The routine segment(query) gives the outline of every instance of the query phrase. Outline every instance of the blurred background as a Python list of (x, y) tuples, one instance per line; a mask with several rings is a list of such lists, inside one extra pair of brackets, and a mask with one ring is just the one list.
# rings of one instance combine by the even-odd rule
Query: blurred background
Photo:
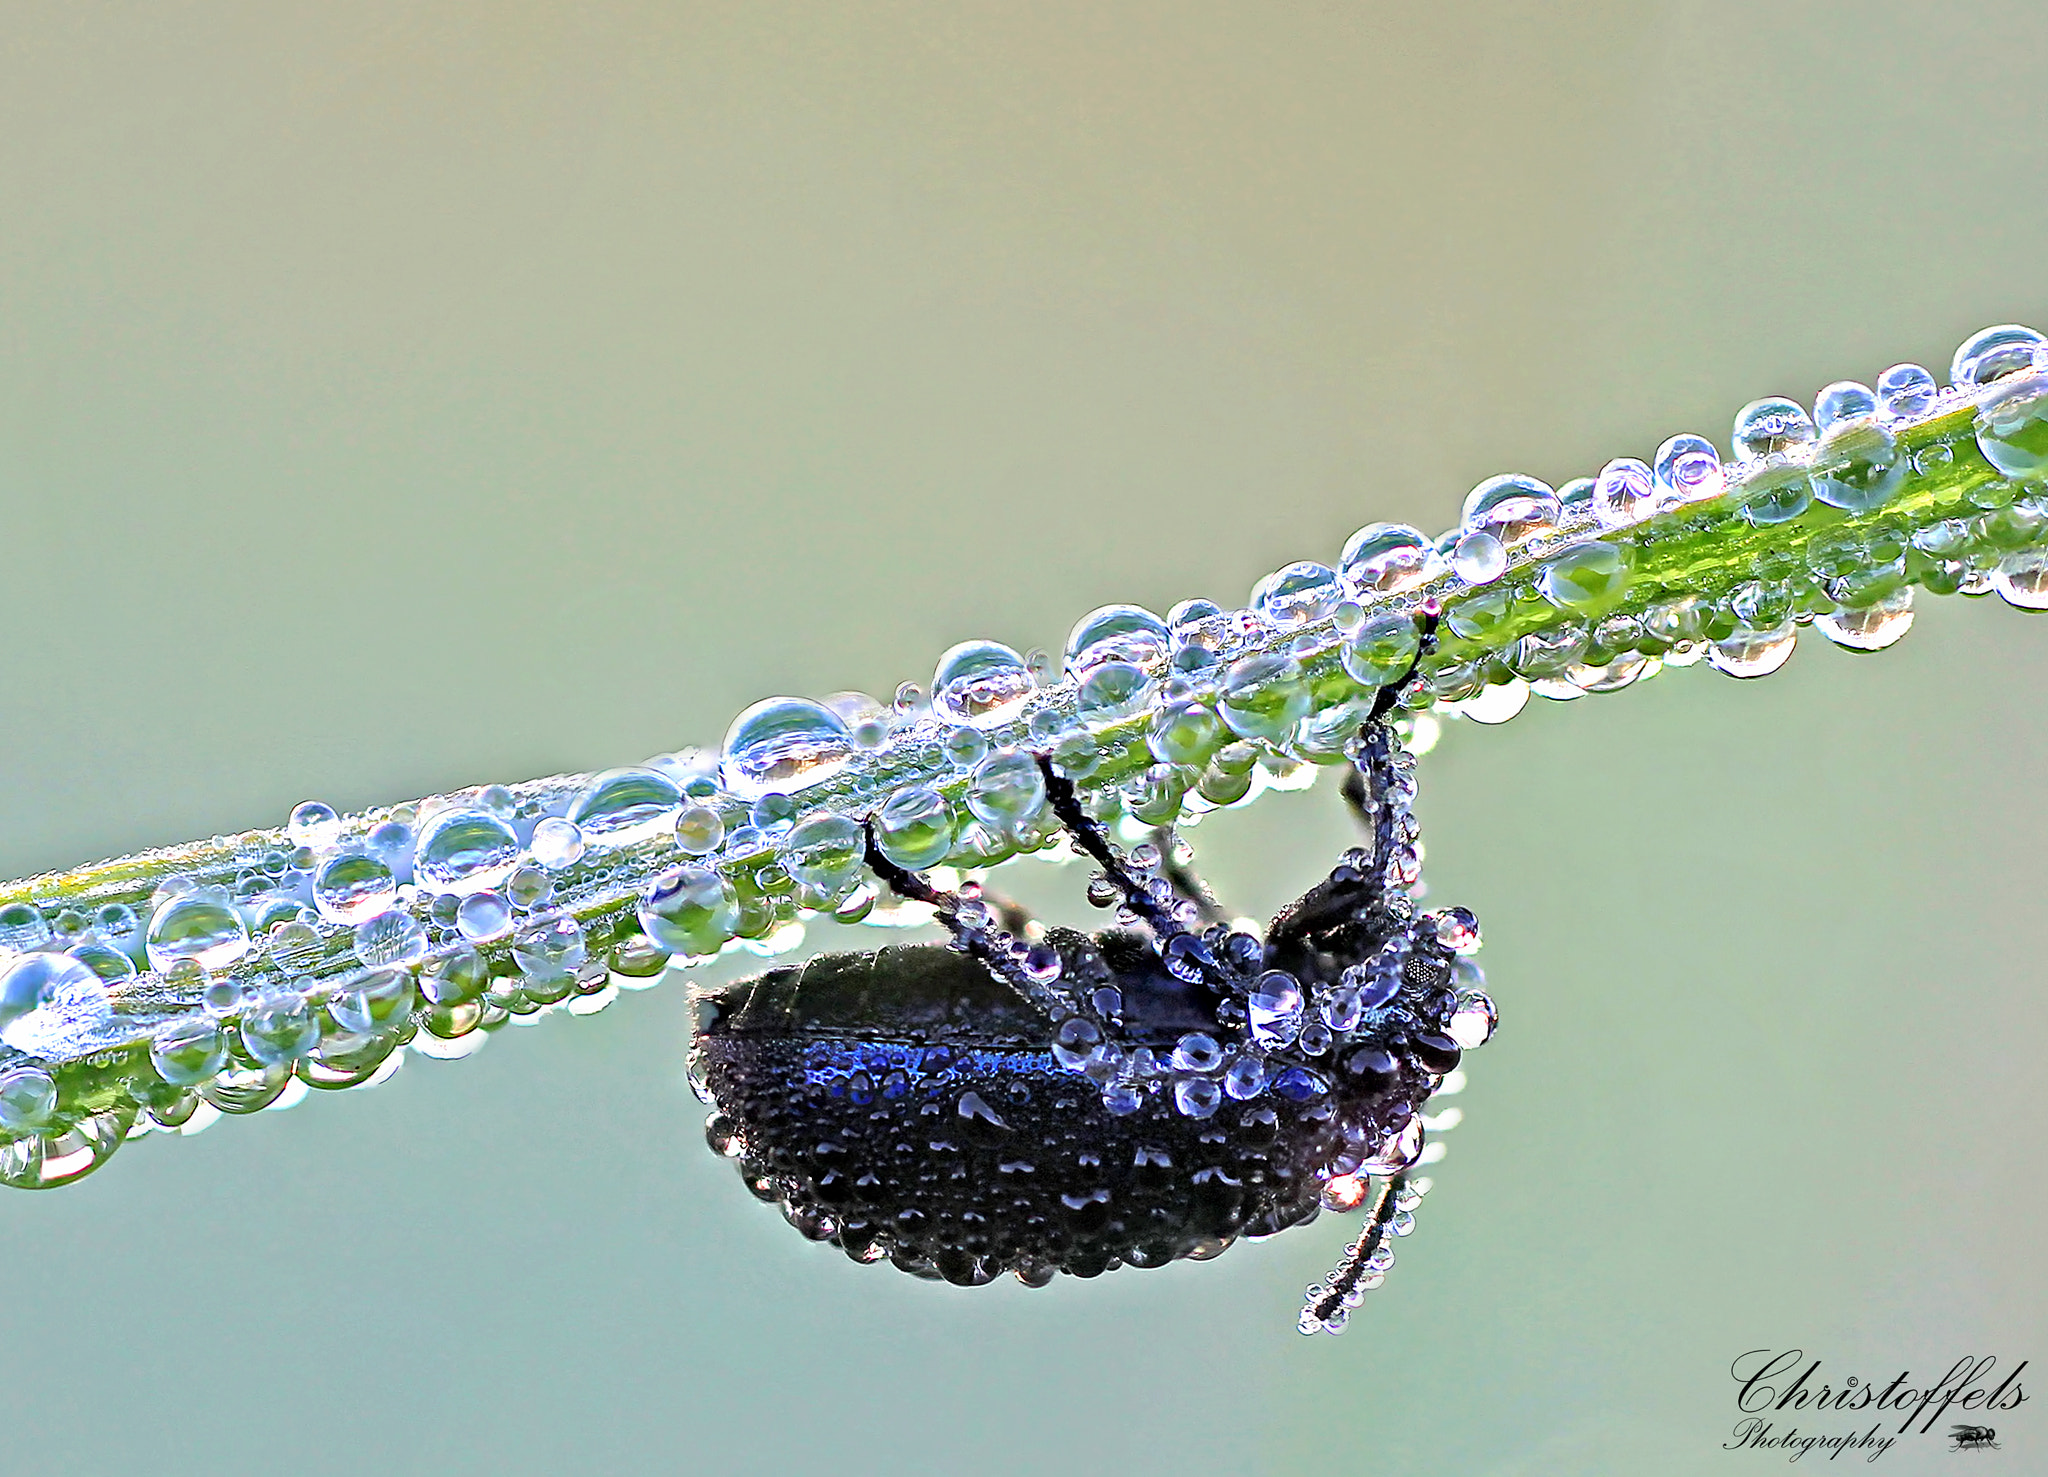
[[(5, 875), (281, 820), (304, 797), (351, 807), (716, 742), (735, 710), (766, 693), (887, 692), (968, 635), (1051, 647), (1094, 605), (1244, 598), (1255, 578), (1380, 518), (1447, 527), (1472, 483), (1504, 469), (1561, 481), (1690, 429), (1721, 441), (1743, 401), (1947, 356), (1968, 331), (2008, 319), (2047, 327), (2048, 12), (2032, 4), (1860, 4), (747, 6), (355, 3), (17, 9), (0, 35), (0, 662)], [(1876, 661), (1810, 643), (1772, 680), (1740, 685), (1699, 668), (1487, 729), (1455, 724), (1421, 771), (1433, 895), (1477, 910), (1502, 1017), (1401, 1264), (1337, 1342), (1294, 1332), (1299, 1297), (1350, 1234), (1332, 1220), (1198, 1264), (1031, 1291), (934, 1287), (803, 1242), (707, 1151), (682, 1073), (688, 1011), (680, 983), (498, 1038), (461, 1065), (416, 1060), (389, 1085), (138, 1145), (77, 1189), (0, 1202), (7, 1468), (19, 1472), (1112, 1471), (1722, 1472), (1784, 1457), (1729, 1453), (1736, 1355), (1786, 1345), (1868, 1378), (2043, 1354), (2043, 1082), (2048, 627), (1999, 603), (1925, 600), (1913, 635)], [(1330, 785), (1210, 819), (1192, 837), (1227, 900), (1265, 915), (1320, 876), (1349, 833)], [(1005, 880), (1054, 917), (1081, 919), (1080, 873), (1023, 865)], [(1996, 1419), (2007, 1469), (2038, 1468), (2048, 1435), (2034, 1404)], [(1942, 1438), (1910, 1436), (1883, 1470), (1948, 1470)]]

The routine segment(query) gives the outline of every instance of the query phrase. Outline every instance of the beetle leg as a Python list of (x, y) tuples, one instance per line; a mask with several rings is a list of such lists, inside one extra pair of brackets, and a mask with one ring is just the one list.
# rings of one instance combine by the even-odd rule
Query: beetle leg
[(937, 888), (922, 874), (902, 867), (879, 850), (871, 819), (864, 828), (866, 863), (888, 890), (900, 897), (930, 905), (958, 949), (974, 957), (1033, 1006), (1057, 1018), (1080, 1013), (1094, 1019), (1096, 1014), (1077, 992), (1061, 986), (1062, 963), (1058, 951), (1047, 943), (1027, 944), (1012, 931), (1012, 920), (1029, 918), (1018, 905), (1003, 899), (971, 898)]
[(1312, 1290), (1298, 1326), (1307, 1335), (1319, 1331), (1340, 1332), (1348, 1315), (1347, 1299), (1352, 1297), (1368, 1273), (1368, 1265), (1389, 1238), (1389, 1227), (1402, 1208), (1399, 1202), (1408, 1180), (1405, 1171), (1377, 1183), (1378, 1192), (1367, 1213), (1366, 1224), (1325, 1281)]
[(1177, 836), (1171, 827), (1161, 826), (1152, 831), (1152, 842), (1161, 854), (1161, 872), (1180, 898), (1193, 906), (1205, 924), (1226, 923), (1228, 919), (1224, 909), (1204, 882), (1189, 866), (1176, 858)]
[(1110, 842), (1105, 828), (1084, 810), (1072, 782), (1055, 768), (1049, 756), (1041, 753), (1036, 756), (1047, 787), (1047, 801), (1076, 844), (1098, 863), (1129, 911), (1149, 927), (1162, 962), (1174, 977), (1206, 983), (1220, 993), (1229, 993), (1234, 983), (1230, 972), (1214, 956), (1201, 934), (1188, 928), (1179, 915), (1181, 904), (1169, 880), (1156, 883), (1132, 871)]

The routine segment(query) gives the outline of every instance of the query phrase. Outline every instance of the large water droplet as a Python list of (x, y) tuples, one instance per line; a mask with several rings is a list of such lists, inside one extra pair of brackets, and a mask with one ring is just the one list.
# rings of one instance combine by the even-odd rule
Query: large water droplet
[(584, 839), (579, 826), (563, 817), (546, 817), (536, 824), (529, 848), (532, 858), (540, 866), (554, 870), (565, 868), (580, 860), (585, 850)]
[(403, 909), (392, 909), (359, 923), (354, 930), (353, 951), (359, 962), (370, 968), (415, 963), (425, 956), (428, 940), (422, 925)]
[(516, 833), (508, 822), (491, 811), (479, 808), (457, 808), (438, 812), (421, 826), (414, 858), (414, 879), (424, 891), (462, 896), (500, 886), (520, 864), (521, 850)]
[(1777, 463), (1761, 467), (1742, 481), (1739, 490), (1741, 514), (1751, 525), (1761, 527), (1787, 522), (1805, 513), (1813, 501), (1813, 480), (1802, 466), (1794, 464)]
[(331, 847), (339, 840), (342, 824), (333, 807), (318, 801), (306, 801), (294, 808), (288, 820), (287, 835), (293, 847), (305, 847), (319, 853)]
[(27, 902), (13, 902), (0, 907), (0, 949), (26, 951), (40, 948), (51, 940), (52, 932), (49, 923), (38, 908)]
[(950, 851), (955, 831), (951, 808), (942, 793), (928, 787), (916, 786), (894, 793), (874, 815), (875, 843), (887, 858), (908, 869), (919, 870), (941, 863)]
[(1217, 704), (1218, 714), (1233, 732), (1244, 738), (1280, 742), (1309, 711), (1313, 700), (1301, 665), (1292, 658), (1276, 653), (1261, 653), (1238, 660), (1226, 673)]
[(350, 851), (331, 857), (319, 866), (313, 880), (313, 901), (321, 916), (329, 921), (353, 925), (388, 908), (396, 896), (397, 884), (390, 868), (380, 860), (365, 853)]
[(1838, 381), (1825, 386), (1816, 396), (1814, 418), (1818, 430), (1823, 433), (1844, 422), (1876, 415), (1879, 409), (1878, 398), (1871, 388), (1858, 382)]
[(64, 952), (35, 952), (16, 957), (0, 970), (0, 1029), (38, 1009), (73, 1001), (105, 1001), (104, 981), (89, 965)]
[(474, 942), (486, 942), (501, 937), (510, 931), (514, 916), (512, 904), (499, 892), (488, 890), (463, 898), (457, 909), (456, 920), (458, 930), (464, 939)]
[(258, 997), (241, 1019), (241, 1036), (247, 1054), (263, 1067), (276, 1067), (304, 1057), (318, 1045), (320, 1029), (314, 1010), (304, 995), (296, 990), (277, 989)]
[(1875, 388), (1882, 413), (1890, 419), (1903, 420), (1917, 418), (1932, 408), (1938, 392), (1936, 383), (1931, 373), (1919, 364), (1903, 363), (1889, 367), (1879, 376)]
[(1766, 397), (1746, 404), (1735, 416), (1731, 434), (1731, 445), (1736, 458), (1755, 459), (1790, 452), (1808, 445), (1816, 438), (1816, 427), (1800, 403), (1782, 397)]
[(979, 640), (959, 643), (942, 654), (932, 679), (932, 711), (942, 722), (967, 723), (992, 728), (1019, 714), (1035, 687), (1023, 658), (1015, 650), (996, 642)]
[(1865, 419), (1837, 424), (1822, 437), (1815, 452), (1812, 480), (1813, 493), (1820, 501), (1852, 513), (1869, 512), (1890, 500), (1901, 487), (1908, 468), (1906, 459), (1899, 454), (1892, 429), (1874, 420)]
[(1414, 620), (1405, 613), (1381, 615), (1368, 621), (1340, 648), (1340, 660), (1346, 672), (1361, 685), (1377, 688), (1394, 681), (1409, 669), (1419, 650), (1420, 634)]
[(1157, 684), (1144, 670), (1133, 664), (1120, 661), (1105, 661), (1092, 666), (1080, 681), (1076, 698), (1076, 715), (1084, 723), (1096, 726), (1113, 724), (1138, 712), (1145, 706)]
[(1469, 585), (1482, 586), (1499, 579), (1506, 569), (1507, 561), (1506, 545), (1490, 531), (1476, 531), (1462, 536), (1452, 545), (1449, 564), (1457, 578)]
[(191, 959), (207, 971), (223, 969), (249, 951), (251, 944), (244, 922), (221, 890), (206, 887), (172, 897), (155, 910), (148, 928), (145, 948), (152, 968), (164, 972), (182, 960)]
[(1653, 474), (1660, 498), (1668, 504), (1682, 504), (1707, 500), (1721, 495), (1725, 487), (1724, 475), (1718, 452), (1710, 441), (1697, 435), (1681, 434), (1667, 439), (1659, 448), (1654, 461)]
[(655, 942), (672, 953), (703, 955), (714, 953), (735, 934), (740, 919), (736, 891), (717, 871), (705, 866), (689, 865), (668, 869), (653, 879), (643, 892), (636, 912), (641, 926)]
[(1429, 539), (1412, 526), (1385, 522), (1370, 524), (1356, 532), (1346, 544), (1339, 563), (1344, 577), (1360, 595), (1397, 593), (1422, 585), (1439, 573), (1442, 565)]
[(784, 836), (779, 852), (783, 866), (794, 880), (829, 900), (836, 900), (852, 890), (861, 875), (866, 842), (860, 825), (847, 816), (823, 810), (798, 821)]
[(511, 952), (530, 992), (533, 985), (565, 984), (586, 961), (588, 956), (585, 930), (574, 917), (563, 911), (537, 915), (521, 926), (514, 934)]
[(1730, 637), (1712, 644), (1707, 651), (1707, 660), (1714, 668), (1730, 676), (1741, 678), (1757, 678), (1773, 674), (1790, 659), (1796, 642), (1797, 626), (1788, 620), (1781, 626), (1765, 631), (1740, 630)]
[(1545, 599), (1562, 609), (1585, 615), (1602, 613), (1619, 599), (1628, 584), (1631, 561), (1627, 550), (1619, 545), (1596, 541), (1577, 545), (1545, 560), (1537, 577), (1536, 586)]
[(165, 1082), (175, 1087), (188, 1087), (209, 1079), (226, 1064), (228, 1048), (227, 1036), (217, 1022), (203, 1015), (188, 1015), (175, 1018), (158, 1027), (153, 1034), (150, 1051), (152, 1063)]
[(1290, 630), (1327, 618), (1335, 608), (1343, 594), (1336, 573), (1322, 564), (1304, 561), (1291, 564), (1262, 578), (1253, 588), (1250, 607), (1279, 630)]
[(851, 756), (853, 745), (844, 721), (825, 705), (808, 699), (777, 697), (755, 703), (737, 716), (726, 735), (722, 771), (724, 787), (736, 797), (750, 802), (772, 792), (789, 792), (817, 784), (837, 774)]
[(1972, 335), (1958, 347), (1950, 365), (1950, 383), (1959, 388), (1973, 388), (2008, 374), (2034, 367), (2036, 353), (2044, 344), (2042, 334), (2022, 325), (2008, 324), (1985, 328)]
[(651, 768), (619, 768), (601, 773), (573, 800), (566, 819), (578, 828), (585, 846), (599, 848), (617, 847), (652, 838), (668, 830), (683, 802), (681, 790), (669, 776)]
[(2005, 556), (1991, 575), (1991, 587), (2008, 603), (2017, 608), (2032, 611), (2048, 611), (2048, 550), (2028, 550)]
[(1529, 539), (1551, 531), (1556, 525), (1562, 509), (1554, 489), (1540, 480), (1520, 474), (1503, 474), (1484, 480), (1473, 489), (1464, 503), (1460, 526), (1468, 532), (1488, 532), (1510, 548)]
[(1846, 649), (1861, 652), (1872, 652), (1887, 648), (1903, 637), (1913, 624), (1912, 591), (1908, 586), (1871, 605), (1854, 609), (1839, 609), (1816, 616), (1814, 624), (1829, 640)]
[(1070, 634), (1066, 649), (1066, 669), (1077, 677), (1103, 661), (1123, 661), (1151, 671), (1165, 662), (1171, 645), (1168, 627), (1159, 617), (1142, 607), (1121, 604), (1102, 607), (1083, 617)]
[(1595, 481), (1591, 496), (1591, 506), (1597, 520), (1604, 529), (1626, 528), (1649, 517), (1658, 511), (1658, 497), (1650, 467), (1637, 458), (1617, 458), (1607, 463)]
[(344, 1031), (373, 1035), (395, 1030), (405, 1022), (416, 1002), (417, 992), (411, 975), (399, 967), (375, 970), (351, 980), (333, 994), (328, 1003), (329, 1012)]
[(58, 1088), (49, 1073), (36, 1066), (19, 1066), (0, 1073), (0, 1127), (13, 1132), (29, 1132), (50, 1126), (54, 1120), (58, 1102)]
[(2006, 476), (2027, 481), (2048, 476), (2048, 372), (2032, 372), (2014, 376), (1986, 397), (1977, 410), (1974, 427), (1977, 445), (1987, 461)]
[(1023, 751), (1006, 749), (988, 755), (973, 771), (967, 795), (968, 809), (983, 823), (999, 831), (1014, 833), (1032, 821), (1044, 806), (1046, 795), (1044, 777), (1034, 756)]
[(1252, 1038), (1258, 1045), (1271, 1049), (1283, 1048), (1291, 1044), (1299, 1033), (1305, 1008), (1304, 997), (1295, 976), (1279, 971), (1267, 971), (1255, 981), (1246, 1001), (1247, 1020)]

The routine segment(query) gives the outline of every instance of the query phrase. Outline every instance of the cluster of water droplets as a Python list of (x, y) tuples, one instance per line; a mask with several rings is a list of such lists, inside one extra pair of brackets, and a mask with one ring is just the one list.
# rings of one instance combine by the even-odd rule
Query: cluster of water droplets
[(1067, 857), (1033, 754), (1050, 753), (1100, 820), (1138, 834), (1311, 781), (1345, 755), (1375, 692), (1414, 656), (1416, 604), (1443, 602), (1442, 646), (1406, 699), (1412, 748), (1428, 747), (1439, 715), (1500, 723), (1537, 695), (1561, 701), (1614, 690), (1693, 661), (1739, 677), (1766, 676), (1789, 659), (1803, 625), (1850, 651), (1882, 650), (1911, 628), (1915, 587), (2048, 609), (2048, 352), (2039, 333), (2008, 324), (1973, 335), (1956, 353), (1945, 386), (1914, 364), (1822, 389), (1814, 404), (1762, 399), (1737, 414), (1726, 459), (1710, 439), (1685, 434), (1556, 488), (1521, 474), (1486, 479), (1442, 537), (1383, 522), (1358, 530), (1333, 563), (1296, 562), (1259, 580), (1241, 608), (1189, 599), (1164, 614), (1112, 604), (1081, 619), (1057, 656), (982, 639), (959, 643), (891, 696), (770, 697), (738, 715), (718, 748), (662, 754), (631, 768), (474, 789), (349, 816), (308, 801), (282, 826), (17, 883), (0, 915), (0, 1182), (42, 1186), (78, 1177), (133, 1131), (177, 1129), (389, 1074), (405, 1049), (459, 1056), (495, 1027), (555, 1010), (590, 1011), (668, 967), (737, 949), (772, 955), (800, 945), (806, 914), (896, 925), (929, 913), (878, 895), (863, 861), (868, 839), (902, 867), (976, 870), (1024, 853)]

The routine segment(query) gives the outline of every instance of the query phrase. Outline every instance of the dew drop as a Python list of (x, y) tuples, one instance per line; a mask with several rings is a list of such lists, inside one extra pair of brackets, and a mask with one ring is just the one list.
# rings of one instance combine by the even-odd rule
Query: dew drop
[(1080, 1072), (1095, 1064), (1102, 1054), (1104, 1041), (1103, 1033), (1094, 1023), (1084, 1018), (1076, 1016), (1063, 1021), (1055, 1032), (1052, 1049), (1056, 1061), (1069, 1071)]
[(462, 937), (472, 942), (483, 942), (498, 938), (510, 931), (513, 921), (512, 904), (499, 892), (487, 890), (465, 897), (457, 907), (456, 922)]
[(1278, 630), (1292, 630), (1328, 617), (1343, 595), (1336, 573), (1322, 564), (1304, 561), (1291, 564), (1261, 579), (1251, 593), (1250, 606)]
[(1554, 489), (1540, 480), (1520, 474), (1504, 474), (1486, 479), (1475, 487), (1465, 500), (1460, 524), (1464, 531), (1490, 533), (1508, 548), (1554, 530), (1561, 513), (1561, 505)]
[(1759, 678), (1776, 672), (1791, 658), (1796, 641), (1797, 627), (1790, 620), (1782, 625), (1766, 631), (1742, 630), (1723, 640), (1712, 643), (1707, 651), (1707, 661), (1717, 670), (1736, 678)]
[(1792, 452), (1811, 444), (1817, 434), (1814, 421), (1800, 404), (1787, 398), (1773, 396), (1752, 401), (1736, 413), (1731, 433), (1731, 447), (1737, 459), (1756, 459)]
[(1833, 643), (1846, 649), (1859, 652), (1873, 652), (1887, 648), (1902, 638), (1913, 625), (1912, 590), (1907, 586), (1869, 606), (1853, 609), (1841, 608), (1815, 616), (1814, 625)]
[(2004, 476), (2027, 481), (2048, 476), (2048, 370), (2014, 376), (1980, 402), (1974, 421), (1975, 440), (1986, 460)]
[(50, 1126), (54, 1120), (58, 1102), (58, 1087), (49, 1073), (36, 1066), (20, 1066), (0, 1073), (0, 1127), (13, 1132), (29, 1132)]
[(327, 1009), (344, 1031), (362, 1034), (379, 1034), (395, 1029), (404, 1023), (416, 1004), (417, 992), (411, 975), (403, 969), (387, 968), (373, 971), (347, 983), (330, 998)]
[(1176, 1107), (1183, 1116), (1196, 1119), (1204, 1119), (1213, 1116), (1223, 1099), (1223, 1088), (1214, 1079), (1202, 1076), (1188, 1076), (1176, 1079), (1173, 1089)]
[(1280, 742), (1312, 707), (1312, 696), (1300, 664), (1290, 657), (1275, 653), (1260, 653), (1239, 660), (1227, 670), (1219, 695), (1216, 711), (1231, 731), (1243, 738)]
[(960, 643), (948, 649), (939, 660), (931, 685), (933, 713), (943, 722), (993, 727), (1019, 714), (1035, 687), (1023, 658), (1015, 650), (996, 642), (979, 640)]
[(1458, 704), (1456, 710), (1469, 720), (1486, 725), (1496, 725), (1510, 721), (1526, 707), (1531, 690), (1527, 681), (1517, 678), (1507, 682), (1488, 685), (1473, 697)]
[(714, 953), (735, 934), (739, 923), (739, 907), (736, 891), (718, 872), (706, 866), (688, 865), (667, 869), (652, 880), (642, 893), (636, 914), (644, 931), (660, 946), (672, 953), (703, 955)]
[(359, 923), (354, 930), (353, 951), (360, 963), (371, 968), (417, 962), (425, 955), (428, 941), (422, 925), (403, 909), (392, 909)]
[(387, 909), (396, 897), (397, 883), (389, 866), (365, 852), (349, 851), (332, 856), (320, 864), (313, 881), (313, 902), (322, 919), (352, 925)]
[(583, 835), (576, 823), (562, 817), (547, 817), (536, 824), (529, 848), (532, 859), (542, 867), (557, 870), (573, 865), (582, 858), (585, 848)]
[(575, 918), (563, 911), (535, 916), (520, 927), (513, 936), (512, 957), (529, 985), (566, 982), (588, 959), (586, 932)]
[(1590, 503), (1596, 519), (1603, 528), (1612, 529), (1627, 527), (1646, 519), (1659, 510), (1659, 498), (1650, 466), (1638, 459), (1618, 458), (1606, 463), (1595, 482)]
[(146, 950), (152, 968), (164, 972), (182, 960), (190, 960), (206, 971), (223, 969), (243, 956), (252, 946), (242, 919), (219, 888), (198, 889), (172, 897), (155, 910), (147, 931)]
[(1937, 385), (1931, 373), (1919, 364), (1901, 363), (1886, 369), (1877, 380), (1875, 390), (1883, 415), (1894, 420), (1907, 420), (1917, 418), (1932, 408), (1937, 395)]
[(1417, 529), (1407, 525), (1383, 522), (1370, 524), (1356, 532), (1345, 545), (1340, 561), (1341, 574), (1360, 595), (1400, 593), (1426, 583), (1441, 571), (1441, 562), (1429, 539)]
[(1292, 975), (1279, 971), (1267, 971), (1254, 982), (1246, 1002), (1247, 1020), (1252, 1038), (1257, 1044), (1268, 1049), (1283, 1048), (1293, 1043), (1300, 1031), (1305, 1005), (1299, 983)]
[(626, 845), (656, 836), (669, 828), (683, 800), (679, 786), (668, 775), (651, 768), (621, 768), (600, 773), (580, 792), (570, 806), (566, 819), (579, 829), (584, 846), (602, 849)]
[(1497, 1026), (1497, 1012), (1492, 1001), (1482, 990), (1470, 989), (1460, 993), (1445, 1028), (1445, 1034), (1462, 1050), (1470, 1050), (1487, 1043)]
[(521, 850), (516, 833), (507, 821), (486, 809), (454, 808), (434, 814), (421, 828), (415, 852), (414, 879), (427, 892), (461, 896), (499, 886), (519, 865)]
[(1878, 397), (1870, 387), (1854, 381), (1838, 381), (1825, 386), (1817, 395), (1814, 408), (1814, 420), (1819, 432), (1824, 433), (1842, 423), (1875, 415), (1879, 409)]
[(1595, 541), (1576, 545), (1544, 561), (1535, 584), (1544, 598), (1559, 608), (1585, 616), (1604, 612), (1618, 600), (1629, 582), (1630, 560), (1627, 550), (1620, 545)]
[(1120, 660), (1150, 671), (1166, 661), (1171, 643), (1167, 624), (1147, 609), (1133, 605), (1118, 604), (1102, 607), (1086, 615), (1073, 628), (1066, 647), (1066, 670), (1077, 678), (1101, 662)]
[(823, 810), (806, 817), (790, 828), (779, 849), (779, 857), (786, 871), (799, 883), (834, 901), (851, 891), (860, 877), (864, 858), (864, 838), (861, 827), (847, 816)]
[(1659, 448), (1653, 464), (1653, 476), (1660, 499), (1672, 505), (1703, 501), (1719, 496), (1726, 486), (1718, 450), (1705, 438), (1691, 434), (1680, 434), (1667, 439)]
[(1889, 501), (1901, 488), (1909, 464), (1899, 452), (1893, 430), (1873, 420), (1865, 419), (1837, 424), (1822, 437), (1816, 449), (1812, 479), (1813, 494), (1821, 501), (1850, 513), (1869, 512)]
[(39, 909), (29, 902), (15, 902), (0, 907), (0, 948), (23, 951), (41, 948), (52, 939), (51, 928)]
[(2036, 366), (2036, 352), (2044, 346), (2042, 334), (2022, 325), (2008, 324), (1985, 328), (1970, 336), (1958, 347), (1950, 366), (1950, 383), (1959, 388), (1974, 388), (2008, 374)]
[(1045, 804), (1046, 792), (1044, 777), (1033, 755), (1019, 750), (1003, 749), (990, 754), (973, 770), (966, 798), (967, 807), (978, 820), (1000, 832), (1016, 833), (1036, 817)]
[(287, 835), (293, 847), (305, 847), (317, 852), (330, 848), (338, 841), (343, 824), (333, 808), (322, 802), (309, 800), (300, 804), (292, 811), (287, 824)]
[(88, 965), (68, 953), (36, 952), (20, 955), (0, 969), (0, 1029), (41, 1008), (77, 1000), (95, 1000), (104, 1003), (105, 991), (101, 977)]
[(2010, 605), (2028, 611), (2048, 611), (2048, 550), (2030, 550), (2007, 555), (1992, 572), (1990, 579), (1991, 588)]
[(921, 870), (943, 861), (951, 850), (955, 830), (951, 808), (943, 795), (930, 787), (914, 786), (893, 794), (874, 815), (874, 830), (877, 846), (891, 861), (911, 870)]
[(1471, 586), (1487, 585), (1500, 578), (1507, 568), (1507, 551), (1502, 541), (1490, 532), (1480, 531), (1466, 534), (1458, 539), (1450, 550), (1450, 568), (1457, 578)]
[(306, 1056), (318, 1045), (320, 1026), (312, 1007), (304, 995), (293, 989), (276, 989), (257, 996), (243, 1016), (240, 1030), (245, 1051), (262, 1067), (276, 1067)]
[(1083, 723), (1099, 727), (1113, 724), (1138, 712), (1145, 706), (1156, 687), (1154, 680), (1139, 666), (1121, 661), (1104, 661), (1090, 668), (1080, 680), (1076, 697), (1076, 714)]
[(228, 1049), (227, 1036), (217, 1022), (203, 1015), (188, 1015), (175, 1018), (158, 1027), (152, 1035), (150, 1053), (153, 1066), (164, 1082), (177, 1087), (190, 1087), (210, 1078), (226, 1064)]
[(849, 759), (854, 745), (843, 720), (824, 704), (802, 698), (778, 697), (757, 702), (743, 711), (733, 722), (724, 741), (721, 771), (725, 788), (736, 797), (750, 802), (772, 792), (787, 792), (817, 784), (835, 775)]

